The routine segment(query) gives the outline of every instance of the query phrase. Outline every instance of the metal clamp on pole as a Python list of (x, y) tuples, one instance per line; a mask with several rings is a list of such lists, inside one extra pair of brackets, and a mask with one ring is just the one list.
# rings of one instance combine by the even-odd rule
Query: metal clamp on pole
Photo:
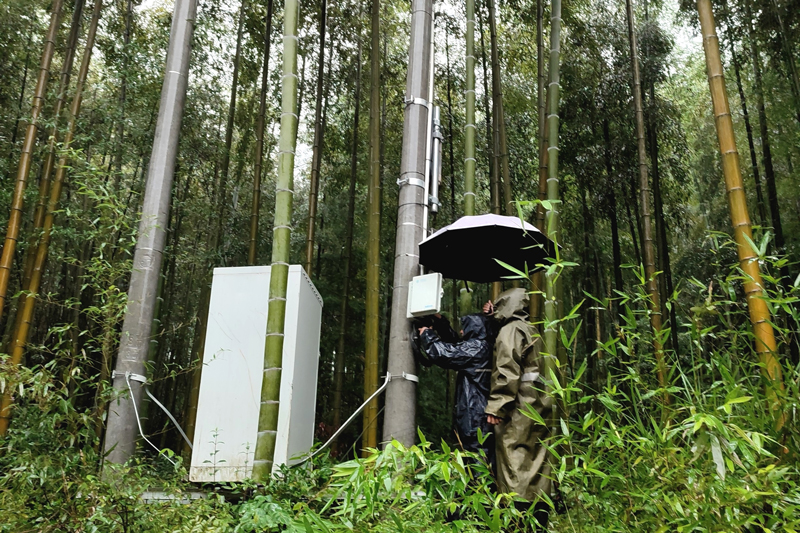
[[(188, 445), (189, 449), (193, 449), (192, 443), (170, 411), (150, 392), (147, 386), (148, 382), (146, 376), (129, 372), (125, 372), (124, 376), (126, 381), (133, 405), (140, 433), (143, 439), (151, 445), (157, 452), (162, 453), (154, 444), (147, 439), (143, 432), (136, 403), (133, 397), (133, 392), (130, 384), (131, 380), (142, 384), (145, 391), (149, 398), (163, 411), (176, 427), (180, 434)], [(116, 370), (112, 370), (111, 376), (112, 380), (116, 378), (117, 374)], [(168, 460), (172, 461), (167, 457)]]
[(425, 188), (425, 181), (419, 178), (413, 178), (407, 177), (398, 179), (396, 183), (400, 187), (406, 184), (423, 188)]
[(424, 107), (429, 108), (431, 104), (426, 100), (422, 98), (418, 97), (410, 96), (404, 96), (404, 103), (407, 108), (410, 105), (419, 105)]
[(419, 382), (418, 376), (409, 373), (403, 372), (397, 376), (397, 374), (393, 375), (387, 373), (387, 381), (391, 381), (395, 379), (405, 379), (405, 380), (417, 383)]

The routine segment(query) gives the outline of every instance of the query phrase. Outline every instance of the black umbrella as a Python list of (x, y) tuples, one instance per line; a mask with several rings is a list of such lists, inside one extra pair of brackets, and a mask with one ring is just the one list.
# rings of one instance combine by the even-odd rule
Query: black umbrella
[(523, 272), (527, 266), (529, 272), (536, 269), (536, 265), (546, 263), (546, 259), (554, 254), (554, 244), (540, 231), (534, 226), (516, 217), (487, 214), (476, 216), (464, 216), (452, 224), (441, 229), (420, 243), (420, 263), (430, 270), (441, 273), (443, 277), (480, 283), (498, 281), (513, 273), (498, 263), (497, 259)]

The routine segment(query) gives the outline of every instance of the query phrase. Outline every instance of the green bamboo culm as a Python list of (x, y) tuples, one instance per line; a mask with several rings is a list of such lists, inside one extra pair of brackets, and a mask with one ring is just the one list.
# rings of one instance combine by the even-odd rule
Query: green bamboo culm
[[(547, 127), (548, 139), (548, 163), (547, 196), (550, 206), (546, 213), (545, 224), (547, 236), (555, 243), (559, 242), (560, 231), (559, 210), (558, 145), (559, 126), (560, 64), (561, 0), (553, 0), (551, 8), (551, 27), (548, 102)], [(558, 269), (546, 271), (545, 280), (545, 323), (544, 340), (546, 357), (545, 362), (545, 374), (549, 380), (554, 374), (554, 362), (558, 349), (558, 286), (559, 280)], [(555, 253), (558, 257), (557, 245)]]
[[(465, 178), (464, 189), (464, 214), (471, 216), (475, 214), (475, 172), (476, 168), (475, 145), (476, 128), (475, 123), (475, 67), (474, 44), (475, 12), (475, 0), (466, 0), (466, 96), (465, 150), (464, 171)], [(460, 289), (460, 315), (463, 316), (472, 312), (472, 291), (465, 281), (465, 286)]]
[(475, 0), (466, 0), (466, 90), (466, 110), (465, 115), (466, 123), (464, 127), (465, 147), (464, 173), (465, 177), (464, 192), (464, 214), (470, 216), (475, 214), (475, 172), (476, 168), (475, 145), (476, 128), (475, 123), (475, 67), (474, 44), (475, 12)]
[(264, 480), (271, 474), (276, 441), (280, 393), (285, 312), (289, 262), (293, 192), (294, 157), (298, 124), (297, 107), (297, 29), (299, 10), (299, 0), (285, 0), (284, 8), (283, 67), (281, 108), (282, 106), (279, 146), (275, 212), (267, 327), (258, 430), (253, 467), (253, 480)]

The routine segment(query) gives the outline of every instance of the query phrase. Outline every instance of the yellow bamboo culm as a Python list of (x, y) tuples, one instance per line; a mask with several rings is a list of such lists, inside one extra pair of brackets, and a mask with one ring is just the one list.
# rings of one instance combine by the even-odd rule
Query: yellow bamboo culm
[(653, 331), (653, 346), (656, 365), (656, 371), (659, 385), (663, 390), (663, 403), (668, 406), (672, 401), (667, 391), (669, 371), (661, 338), (663, 325), (662, 320), (660, 297), (656, 281), (655, 250), (653, 241), (650, 206), (650, 187), (645, 140), (645, 132), (640, 73), (638, 59), (638, 46), (635, 28), (633, 4), (632, 0), (626, 0), (626, 10), (633, 82), (633, 90), (639, 169), (639, 182), (641, 214), (642, 251), (647, 292), (650, 298), (650, 320)]
[[(770, 313), (763, 296), (763, 284), (757, 255), (747, 239), (752, 240), (751, 223), (748, 211), (731, 116), (720, 55), (719, 44), (710, 0), (697, 0), (697, 5), (706, 58), (712, 103), (722, 160), (722, 165), (735, 240), (738, 245), (738, 254), (741, 269), (749, 279), (744, 284), (750, 317), (756, 342), (756, 349), (767, 384), (767, 395), (772, 401), (771, 409), (776, 410), (780, 408), (777, 392), (783, 390), (782, 369), (776, 355), (776, 343), (773, 329), (770, 323)], [(784, 424), (782, 415), (777, 422), (778, 430)]]

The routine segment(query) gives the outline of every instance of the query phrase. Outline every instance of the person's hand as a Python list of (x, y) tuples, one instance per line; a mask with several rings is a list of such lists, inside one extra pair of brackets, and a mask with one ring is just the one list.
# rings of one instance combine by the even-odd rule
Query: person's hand
[(431, 329), (430, 327), (422, 327), (418, 329), (418, 331), (420, 335), (426, 330)]
[(494, 314), (494, 306), (491, 300), (488, 300), (484, 305), (482, 309), (484, 314), (489, 316)]
[(489, 414), (487, 416), (487, 420), (488, 424), (493, 425), (498, 425), (501, 423), (501, 419), (493, 415)]

